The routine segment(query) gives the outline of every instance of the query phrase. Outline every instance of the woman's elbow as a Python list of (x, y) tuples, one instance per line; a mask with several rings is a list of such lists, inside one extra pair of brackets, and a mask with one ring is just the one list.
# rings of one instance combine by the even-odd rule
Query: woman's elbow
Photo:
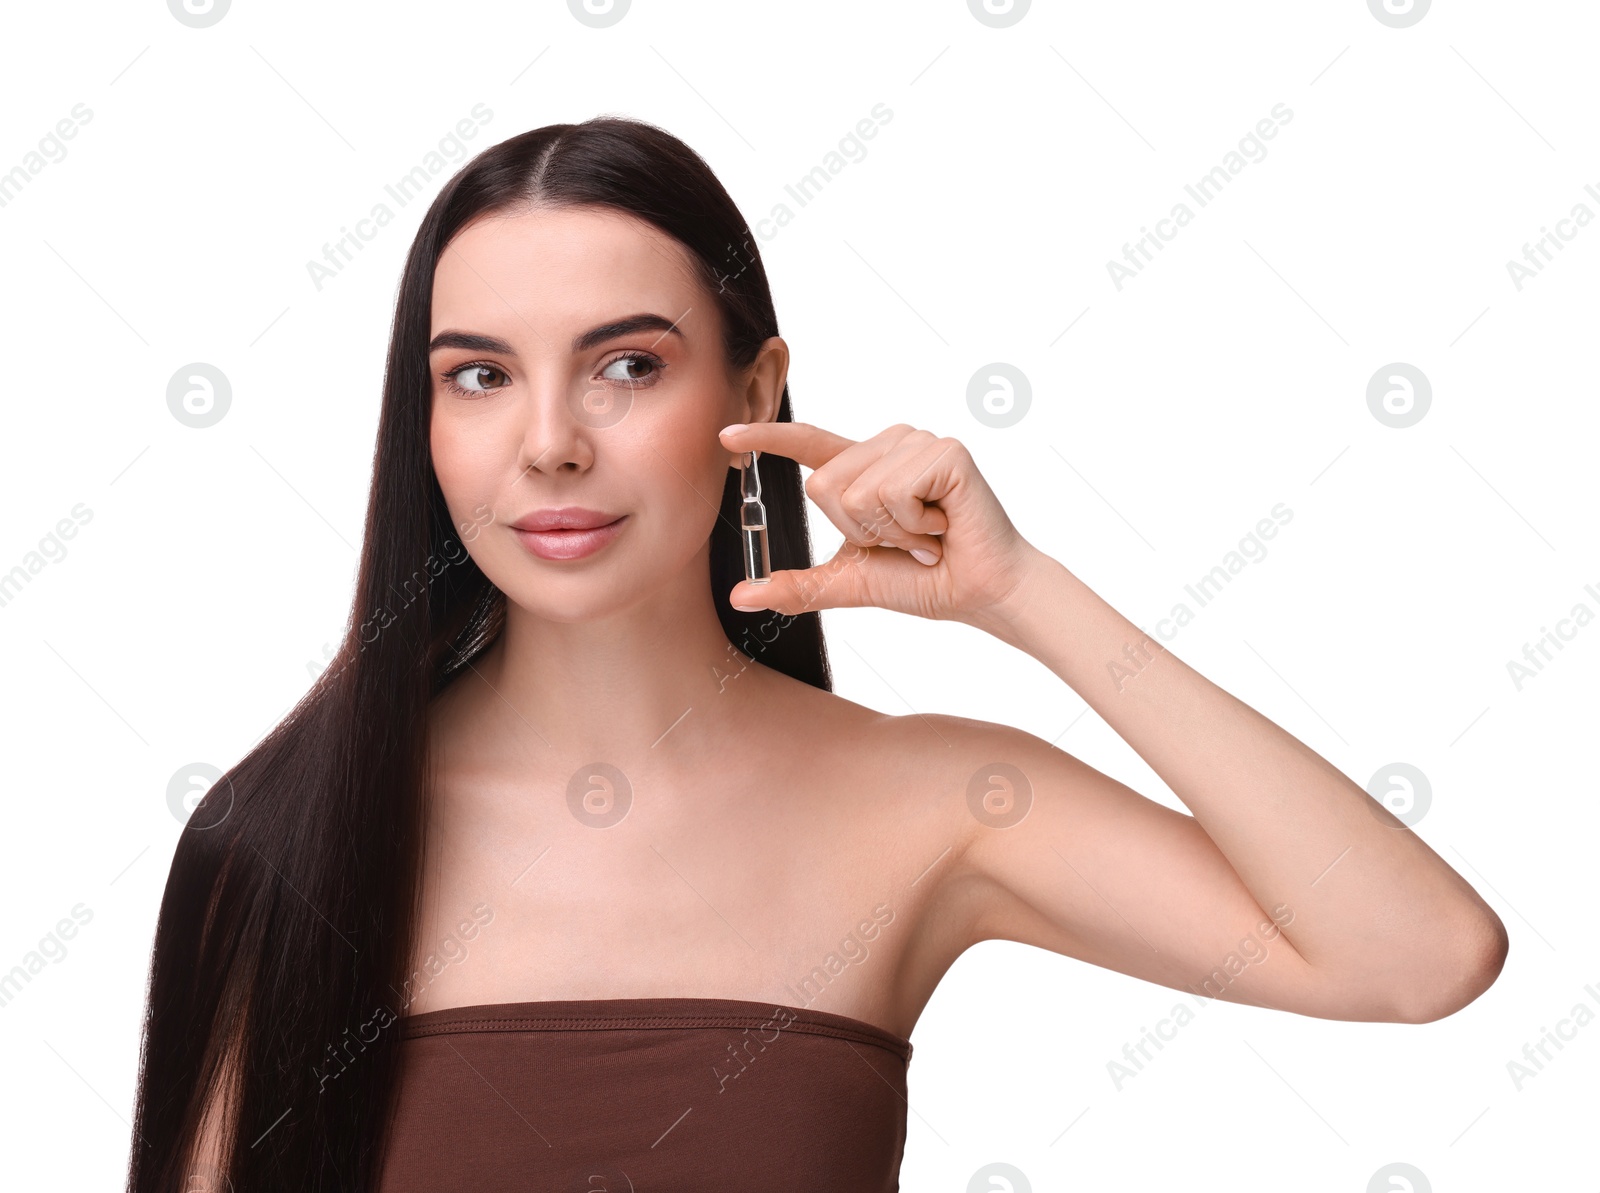
[(1489, 988), (1502, 972), (1509, 951), (1509, 938), (1503, 922), (1493, 911), (1483, 908), (1461, 929), (1451, 935), (1452, 945), (1396, 999), (1393, 1021), (1418, 1024), (1432, 1022), (1448, 1017), (1470, 1004)]

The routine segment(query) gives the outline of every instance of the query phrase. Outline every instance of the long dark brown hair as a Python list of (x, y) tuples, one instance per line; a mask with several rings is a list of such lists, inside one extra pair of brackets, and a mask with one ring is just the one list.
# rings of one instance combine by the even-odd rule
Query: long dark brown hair
[[(707, 164), (683, 142), (646, 122), (610, 116), (530, 130), (484, 150), (449, 181), (426, 212), (406, 260), (390, 338), (365, 531), (351, 615), (336, 655), (287, 717), (210, 787), (179, 837), (159, 913), (150, 963), (128, 1183), (130, 1193), (173, 1193), (187, 1188), (205, 1107), (222, 1106), (219, 1169), (236, 1191), (371, 1189), (379, 1170), (398, 1070), (398, 1021), (408, 1001), (423, 859), (429, 702), (500, 633), (506, 598), (468, 557), (434, 474), (429, 448), (431, 296), (436, 263), (448, 242), (470, 219), (528, 203), (613, 209), (644, 219), (685, 246), (722, 318), (727, 364), (742, 369), (778, 328), (767, 277), (747, 224)], [(723, 598), (743, 576), (737, 470), (730, 470), (710, 544), (710, 581), (727, 639), (747, 657), (825, 690), (833, 688), (817, 612), (785, 618), (778, 633), (771, 613), (742, 614)], [(804, 568), (812, 565), (799, 464), (768, 455), (761, 464), (773, 568)], [(793, 419), (787, 385), (776, 418)]]

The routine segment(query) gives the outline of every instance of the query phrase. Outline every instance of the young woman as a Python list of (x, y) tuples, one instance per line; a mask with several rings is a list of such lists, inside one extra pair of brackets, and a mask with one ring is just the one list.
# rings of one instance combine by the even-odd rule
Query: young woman
[[(791, 419), (785, 343), (747, 226), (702, 159), (650, 124), (606, 118), (528, 131), (482, 153), (445, 186), (418, 229), (397, 301), (354, 611), (339, 653), (292, 715), (210, 789), (178, 843), (155, 938), (129, 1189), (441, 1189), (898, 1188), (912, 1026), (942, 976), (965, 949), (991, 937), (1029, 943), (1162, 985), (1315, 1017), (1420, 1023), (1454, 1013), (1494, 981), (1508, 947), (1502, 923), (1466, 882), (1382, 806), (1308, 747), (1149, 640), (1066, 568), (1021, 538), (960, 442), (900, 423), (858, 442)], [(1041, 660), (1129, 742), (1194, 813), (1175, 813), (1018, 728), (933, 713), (891, 717), (833, 695), (817, 609), (865, 604), (976, 626)], [(772, 581), (745, 580), (739, 511), (750, 451), (768, 518)], [(847, 538), (837, 557), (813, 568), (803, 503), (807, 495)]]

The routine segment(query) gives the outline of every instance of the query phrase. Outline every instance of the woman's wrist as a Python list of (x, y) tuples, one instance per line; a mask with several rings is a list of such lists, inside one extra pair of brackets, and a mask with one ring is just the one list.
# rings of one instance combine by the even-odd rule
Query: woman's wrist
[(1061, 586), (1075, 581), (1063, 564), (1021, 539), (1021, 556), (1014, 570), (1017, 578), (1002, 598), (961, 618), (963, 622), (988, 633), (1013, 646), (1026, 650), (1026, 643), (1044, 627), (1039, 616), (1060, 602), (1051, 598), (1052, 592), (1059, 596)]

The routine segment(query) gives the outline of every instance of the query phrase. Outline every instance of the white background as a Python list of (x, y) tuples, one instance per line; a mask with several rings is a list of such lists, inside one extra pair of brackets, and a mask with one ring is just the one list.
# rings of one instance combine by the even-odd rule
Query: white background
[[(16, 6), (6, 17), (0, 172), (18, 165), (79, 102), (93, 117), (0, 211), (7, 388), (0, 572), (19, 565), (79, 502), (93, 518), (0, 612), (8, 787), (0, 972), (18, 964), (79, 903), (93, 918), (0, 1012), (7, 1186), (113, 1189), (125, 1166), (148, 947), (179, 824), (166, 803), (168, 778), (198, 760), (226, 769), (294, 703), (348, 616), (398, 267), (424, 208), (460, 158), (319, 291), (305, 266), (375, 204), (479, 102), (494, 114), (469, 151), (541, 124), (618, 112), (659, 123), (705, 156), (753, 225), (784, 201), (796, 218), (761, 246), (788, 344), (796, 418), (860, 439), (901, 420), (962, 439), (1024, 534), (1148, 629), (1281, 501), (1293, 520), (1169, 646), (1362, 783), (1397, 759), (1428, 776), (1433, 802), (1415, 829), (1496, 907), (1513, 941), (1500, 981), (1464, 1011), (1428, 1026), (1346, 1023), (1213, 1003), (1118, 1091), (1106, 1066), (1184, 996), (1007, 941), (981, 944), (954, 967), (916, 1027), (904, 1187), (962, 1191), (986, 1163), (1014, 1164), (1034, 1189), (1260, 1187), (1359, 1192), (1391, 1161), (1416, 1165), (1434, 1191), (1591, 1187), (1600, 1026), (1588, 1025), (1518, 1091), (1506, 1065), (1581, 1002), (1600, 1010), (1594, 893), (1597, 625), (1586, 626), (1519, 691), (1506, 664), (1581, 602), (1600, 614), (1594, 510), (1596, 221), (1518, 290), (1506, 265), (1580, 203), (1600, 215), (1593, 81), (1597, 23), (1590, 5), (1439, 4), (1409, 29), (1385, 26), (1363, 5), (1037, 5), (1011, 28), (988, 28), (962, 4), (637, 4), (612, 28), (587, 28), (559, 4), (238, 3), (212, 28), (186, 28), (159, 2)], [(824, 614), (840, 695), (888, 712), (949, 712), (1021, 726), (1175, 808), (1171, 791), (1077, 696), (1032, 658), (964, 626), (858, 609)], [(1280, 102), (1294, 113), (1266, 148), (1120, 291), (1106, 268)], [(223, 422), (196, 432), (167, 412), (168, 379), (196, 360), (223, 370), (234, 396)], [(1432, 382), (1432, 407), (1413, 427), (1387, 427), (1367, 408), (1367, 381), (1391, 361), (1411, 363)], [(967, 408), (968, 379), (994, 361), (1023, 371), (1033, 404), (1014, 428), (986, 427)], [(803, 209), (785, 193), (881, 102), (893, 120)], [(820, 561), (841, 539), (813, 508)]]

